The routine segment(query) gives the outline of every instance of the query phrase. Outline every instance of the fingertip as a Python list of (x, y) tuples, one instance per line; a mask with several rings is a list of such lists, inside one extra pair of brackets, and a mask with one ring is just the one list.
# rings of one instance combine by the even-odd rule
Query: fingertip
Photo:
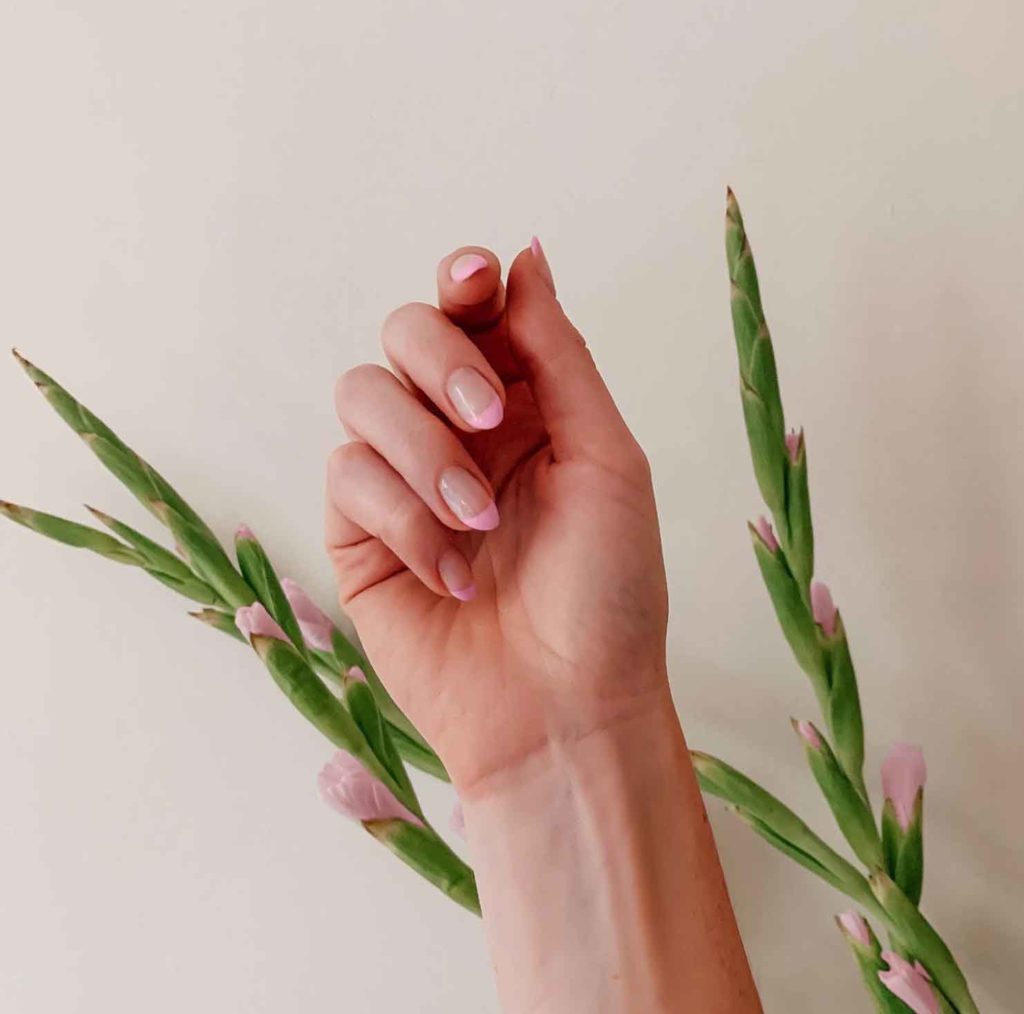
[(461, 602), (467, 602), (476, 597), (477, 591), (470, 566), (461, 552), (455, 548), (451, 548), (442, 555), (438, 562), (438, 574), (443, 585), (452, 596)]
[(479, 329), (489, 326), (499, 318), (504, 308), (504, 290), (501, 279), (501, 265), (495, 254), (484, 247), (460, 247), (438, 262), (437, 274), (438, 306), (456, 325)]

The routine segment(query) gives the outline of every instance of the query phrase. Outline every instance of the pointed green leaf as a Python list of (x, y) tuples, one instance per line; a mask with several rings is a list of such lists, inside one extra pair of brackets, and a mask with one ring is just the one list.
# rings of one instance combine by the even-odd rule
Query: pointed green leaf
[(741, 391), (744, 417), (756, 480), (763, 498), (774, 516), (784, 518), (784, 486), (785, 454), (784, 445), (778, 439), (766, 405), (752, 388), (744, 386)]

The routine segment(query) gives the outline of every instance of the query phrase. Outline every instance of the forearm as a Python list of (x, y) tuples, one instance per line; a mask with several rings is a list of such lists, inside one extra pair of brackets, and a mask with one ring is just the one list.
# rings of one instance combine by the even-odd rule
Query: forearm
[(553, 741), (512, 771), (500, 773), (469, 792), (464, 805), (490, 946), (504, 1009), (511, 1014), (564, 1014), (568, 1012), (755, 1012), (761, 1010), (732, 913), (714, 843), (679, 724), (667, 694), (657, 705), (576, 739)]

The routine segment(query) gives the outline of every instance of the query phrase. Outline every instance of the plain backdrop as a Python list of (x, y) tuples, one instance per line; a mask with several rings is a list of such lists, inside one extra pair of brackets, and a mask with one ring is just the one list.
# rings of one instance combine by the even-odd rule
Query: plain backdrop
[[(1024, 137), (1021, 7), (1007, 2), (539, 2), (178, 2), (7, 0), (0, 15), (0, 334), (73, 390), (170, 478), (225, 536), (244, 518), (287, 573), (331, 603), (331, 578), (320, 548), (323, 460), (341, 437), (330, 398), (336, 374), (378, 356), (379, 321), (400, 302), (432, 298), (436, 259), (465, 242), (491, 246), (507, 263), (535, 231), (544, 241), (563, 298), (654, 464), (673, 607), (669, 651), (674, 691), (691, 745), (725, 756), (786, 799), (833, 842), (838, 838), (788, 721), (814, 715), (812, 693), (788, 655), (757, 573), (744, 524), (760, 509), (741, 422), (722, 242), (725, 184), (738, 192), (759, 265), (790, 421), (806, 426), (821, 575), (842, 607), (861, 678), (871, 782), (894, 739), (922, 743), (928, 760), (925, 909), (959, 955), (986, 1013), (1015, 1010), (1022, 951), (1024, 499), (1021, 291)], [(186, 618), (188, 604), (137, 572), (0, 525), (0, 801), (0, 1008), (12, 1012), (493, 1012), (497, 1008), (480, 926), (317, 800), (314, 776), (331, 751), (285, 702), (250, 651)], [(770, 849), (713, 801), (709, 805), (736, 907), (767, 1011), (868, 1011), (854, 964), (832, 923), (842, 899)], [(157, 533), (145, 514), (50, 411), (11, 360), (0, 371), (0, 496), (82, 519), (87, 502)], [(451, 795), (436, 784), (424, 792), (443, 823)]]

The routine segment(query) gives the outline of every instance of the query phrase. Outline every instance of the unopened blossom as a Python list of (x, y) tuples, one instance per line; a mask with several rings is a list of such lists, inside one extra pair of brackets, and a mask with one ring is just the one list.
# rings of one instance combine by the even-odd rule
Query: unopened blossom
[(288, 642), (287, 636), (261, 603), (257, 602), (249, 606), (240, 607), (236, 610), (235, 623), (240, 632), (249, 640), (254, 636), (268, 637)]
[(866, 947), (871, 946), (871, 938), (867, 923), (859, 913), (853, 910), (848, 910), (838, 915), (838, 922), (850, 937), (858, 943)]
[(892, 803), (898, 824), (904, 832), (908, 829), (913, 818), (918, 795), (925, 785), (927, 772), (923, 754), (919, 747), (906, 743), (895, 743), (882, 763), (882, 783), (884, 796)]
[(284, 578), (281, 582), (282, 588), (296, 618), (307, 646), (313, 649), (328, 652), (332, 650), (332, 635), (335, 628), (333, 622), (319, 608), (300, 586), (291, 578)]
[(771, 524), (764, 516), (759, 516), (754, 525), (755, 530), (767, 547), (771, 553), (775, 553), (779, 550), (779, 545)]
[(833, 637), (836, 631), (837, 611), (833, 601), (831, 593), (827, 585), (819, 581), (813, 581), (810, 588), (812, 612), (815, 622), (820, 626), (826, 637)]
[(794, 722), (794, 728), (803, 740), (811, 747), (816, 750), (821, 748), (822, 744), (821, 738), (813, 724), (804, 720)]
[(916, 1014), (941, 1014), (939, 1002), (927, 972), (918, 961), (912, 965), (897, 953), (890, 951), (882, 951), (882, 959), (891, 967), (887, 970), (878, 972), (879, 978), (889, 991), (909, 1007)]
[(391, 790), (365, 768), (356, 758), (340, 749), (322, 769), (318, 776), (318, 787), (322, 798), (335, 810), (352, 819), (362, 822), (369, 821), (400, 820), (422, 826), (422, 822), (395, 798)]

